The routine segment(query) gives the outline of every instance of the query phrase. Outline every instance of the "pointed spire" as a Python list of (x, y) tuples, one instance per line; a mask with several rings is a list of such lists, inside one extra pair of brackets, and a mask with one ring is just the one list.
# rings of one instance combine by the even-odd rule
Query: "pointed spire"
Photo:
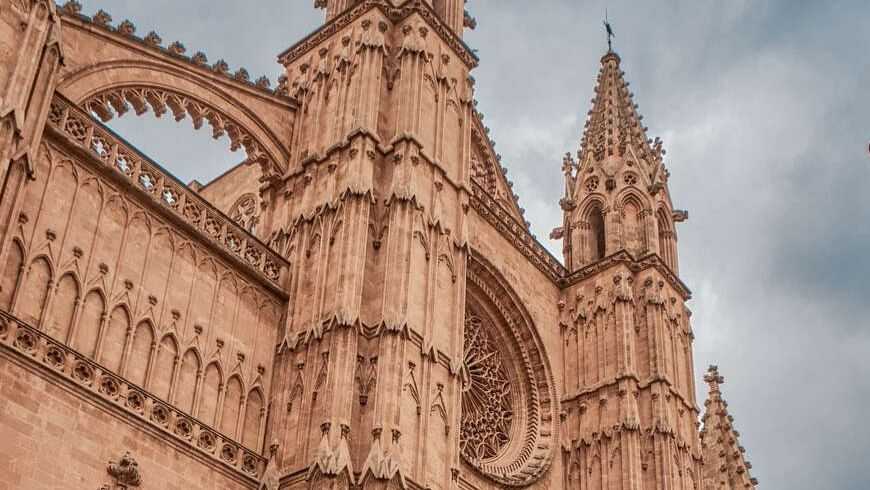
[(725, 382), (724, 377), (720, 375), (717, 366), (711, 364), (703, 379), (708, 385), (709, 394), (705, 404), (705, 412), (702, 418), (704, 426), (700, 433), (704, 460), (703, 473), (706, 488), (743, 488), (752, 489), (756, 488), (758, 481), (750, 476), (751, 464), (745, 460), (745, 449), (739, 443), (739, 432), (734, 428), (733, 417), (727, 412), (728, 403), (722, 398), (721, 385)]
[(637, 159), (643, 159), (650, 163), (661, 160), (655, 144), (646, 138), (646, 129), (641, 122), (643, 118), (637, 111), (637, 106), (633, 100), (633, 94), (629, 89), (629, 83), (625, 81), (623, 72), (620, 67), (620, 57), (616, 52), (608, 51), (601, 59), (601, 68), (598, 74), (592, 108), (589, 112), (581, 141), (580, 164), (584, 165), (591, 159), (597, 163), (611, 156), (626, 157), (630, 152)]

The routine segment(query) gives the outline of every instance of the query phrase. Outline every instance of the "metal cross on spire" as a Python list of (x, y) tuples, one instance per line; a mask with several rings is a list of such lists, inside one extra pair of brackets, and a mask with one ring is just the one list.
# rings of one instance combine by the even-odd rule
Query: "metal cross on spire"
[(612, 39), (615, 35), (610, 24), (608, 19), (607, 10), (605, 12), (605, 17), (604, 24), (606, 31), (608, 46), (608, 52), (612, 52)]

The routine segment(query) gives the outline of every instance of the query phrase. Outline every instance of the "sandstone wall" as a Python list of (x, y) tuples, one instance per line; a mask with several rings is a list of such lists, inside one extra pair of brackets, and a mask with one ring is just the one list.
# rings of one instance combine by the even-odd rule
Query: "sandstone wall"
[(201, 242), (167, 219), (132, 192), (56, 140), (40, 150), (34, 180), (28, 181), (12, 248), (0, 284), (0, 307), (85, 354), (102, 365), (255, 450), (261, 449), (274, 348), (283, 305), (275, 295), (237, 272)]

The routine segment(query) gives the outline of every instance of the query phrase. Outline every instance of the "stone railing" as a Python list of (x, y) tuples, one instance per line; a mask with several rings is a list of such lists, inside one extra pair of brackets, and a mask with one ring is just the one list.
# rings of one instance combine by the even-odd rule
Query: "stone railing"
[(131, 185), (143, 191), (159, 204), (173, 211), (175, 215), (203, 233), (209, 240), (236, 257), (272, 284), (280, 288), (281, 273), (289, 267), (285, 260), (163, 169), (136, 150), (98, 122), (83, 110), (57, 94), (52, 101), (47, 124), (64, 135), (74, 144), (84, 149), (111, 169), (127, 179)]
[(267, 460), (263, 457), (146, 391), (140, 387), (113, 373), (71, 348), (19, 320), (6, 312), (0, 311), (0, 347), (11, 350), (41, 365), (93, 395), (104, 400), (128, 414), (168, 435), (193, 450), (256, 481)]

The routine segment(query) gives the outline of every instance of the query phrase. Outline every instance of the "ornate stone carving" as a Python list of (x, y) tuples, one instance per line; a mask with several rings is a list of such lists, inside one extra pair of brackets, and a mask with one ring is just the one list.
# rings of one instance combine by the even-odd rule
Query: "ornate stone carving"
[(129, 452), (125, 452), (118, 462), (110, 461), (107, 467), (107, 472), (114, 480), (115, 488), (118, 489), (136, 488), (140, 486), (141, 479), (137, 462)]
[(259, 220), (258, 212), (257, 199), (256, 195), (252, 193), (248, 193), (241, 196), (230, 209), (230, 217), (243, 228), (252, 233), (256, 233), (256, 226)]
[(461, 450), (463, 457), (470, 461), (480, 462), (495, 458), (509, 441), (514, 418), (511, 383), (495, 341), (489, 331), (491, 327), (483, 322), (480, 317), (469, 311), (466, 315), (464, 339), (465, 360), (462, 373), (462, 385)]
[[(141, 115), (151, 109), (156, 117), (161, 117), (170, 111), (174, 119), (179, 122), (189, 116), (195, 129), (200, 129), (206, 121), (211, 126), (213, 138), (217, 139), (225, 135), (229, 138), (231, 152), (244, 147), (248, 162), (264, 164), (264, 171), (267, 175), (273, 172), (281, 173), (282, 169), (245, 128), (233, 121), (229, 116), (203, 101), (175, 91), (157, 87), (124, 87), (94, 94), (81, 104), (90, 112), (94, 113), (104, 122), (111, 120), (115, 115), (122, 116), (132, 108), (136, 115)], [(216, 70), (223, 66), (219, 61)]]

